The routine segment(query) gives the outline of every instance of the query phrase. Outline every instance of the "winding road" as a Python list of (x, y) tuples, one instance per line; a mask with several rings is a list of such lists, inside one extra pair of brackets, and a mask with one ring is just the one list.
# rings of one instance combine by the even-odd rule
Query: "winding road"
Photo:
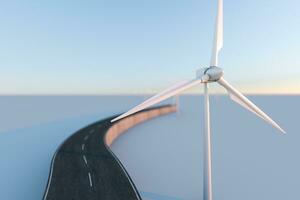
[(59, 147), (52, 160), (50, 172), (47, 187), (44, 194), (44, 200), (115, 200), (142, 200), (134, 184), (122, 164), (109, 148), (109, 145), (121, 134), (128, 129), (136, 125), (152, 118), (172, 112), (176, 110), (173, 106), (167, 105), (146, 110), (138, 113), (130, 117), (115, 123), (110, 122), (115, 116), (100, 121), (78, 131), (69, 138)]

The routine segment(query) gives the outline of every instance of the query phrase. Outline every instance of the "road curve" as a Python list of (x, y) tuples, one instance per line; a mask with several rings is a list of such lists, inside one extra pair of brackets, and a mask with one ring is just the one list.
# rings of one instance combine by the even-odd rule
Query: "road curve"
[(115, 116), (105, 119), (90, 125), (80, 130), (67, 139), (58, 149), (54, 155), (52, 160), (49, 177), (43, 200), (132, 200), (142, 200), (133, 182), (123, 166), (116, 156), (112, 152), (109, 147), (117, 137), (123, 133), (128, 129), (149, 119), (176, 111), (176, 106), (167, 105), (153, 108), (142, 111), (117, 122), (113, 123), (110, 122)]

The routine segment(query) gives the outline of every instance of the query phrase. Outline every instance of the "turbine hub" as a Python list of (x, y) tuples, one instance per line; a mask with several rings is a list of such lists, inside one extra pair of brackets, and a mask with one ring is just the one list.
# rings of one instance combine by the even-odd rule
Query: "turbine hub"
[(214, 66), (212, 66), (208, 68), (202, 68), (197, 71), (196, 76), (198, 79), (202, 79), (205, 75), (209, 77), (207, 80), (207, 82), (215, 82), (219, 80), (223, 75), (224, 73), (222, 69), (218, 67)]

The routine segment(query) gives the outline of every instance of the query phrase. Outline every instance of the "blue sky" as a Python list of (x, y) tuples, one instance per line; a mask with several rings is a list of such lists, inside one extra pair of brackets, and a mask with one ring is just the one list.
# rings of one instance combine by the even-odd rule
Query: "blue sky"
[[(200, 67), (205, 67), (209, 65), (216, 8), (216, 0), (153, 0), (149, 1), (141, 0), (111, 0), (89, 1), (69, 0), (61, 1), (57, 0), (47, 1), (18, 1), (12, 0), (0, 2), (0, 57), (1, 75), (0, 94), (138, 94), (155, 92), (169, 85), (178, 81), (194, 78), (196, 69)], [(224, 68), (226, 78), (244, 92), (255, 93), (300, 93), (300, 0), (270, 0), (234, 1), (224, 0), (225, 11), (225, 27), (224, 46), (220, 59), (220, 66)], [(214, 91), (222, 91), (213, 86)], [(195, 89), (190, 92), (201, 91), (201, 89)]]

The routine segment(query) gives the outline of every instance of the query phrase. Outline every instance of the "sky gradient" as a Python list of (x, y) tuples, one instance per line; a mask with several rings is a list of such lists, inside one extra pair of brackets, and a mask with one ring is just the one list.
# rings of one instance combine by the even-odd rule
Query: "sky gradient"
[[(17, 1), (13, 0), (0, 2), (0, 57), (1, 75), (0, 94), (139, 94), (156, 92), (178, 81), (194, 78), (197, 68), (209, 66), (216, 9), (216, 0), (154, 0), (150, 1), (140, 0), (119, 1), (115, 0), (86, 1), (72, 0), (61, 1), (57, 0), (49, 1)], [(288, 0), (284, 1), (274, 0), (233, 1), (224, 0), (225, 28), (224, 47), (220, 57), (220, 67), (224, 67), (226, 79), (238, 88), (247, 93), (288, 94), (300, 94), (300, 63), (299, 59), (300, 45), (300, 0)], [(224, 91), (212, 86), (214, 92)], [(197, 88), (188, 92), (197, 92), (203, 90)]]

